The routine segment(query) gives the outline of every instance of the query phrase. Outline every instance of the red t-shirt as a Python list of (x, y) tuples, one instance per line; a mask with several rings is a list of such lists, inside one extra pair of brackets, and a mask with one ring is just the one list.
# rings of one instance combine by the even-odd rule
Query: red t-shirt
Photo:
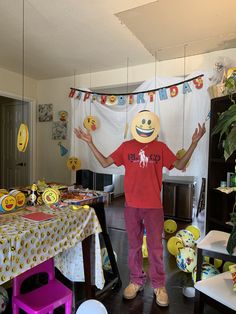
[(127, 206), (138, 208), (162, 208), (162, 205), (160, 195), (162, 184), (162, 168), (165, 167), (169, 169), (173, 169), (173, 163), (177, 158), (169, 148), (164, 143), (155, 140), (147, 144), (138, 142), (134, 139), (123, 143), (110, 156), (118, 167), (122, 165), (125, 167), (124, 190)]

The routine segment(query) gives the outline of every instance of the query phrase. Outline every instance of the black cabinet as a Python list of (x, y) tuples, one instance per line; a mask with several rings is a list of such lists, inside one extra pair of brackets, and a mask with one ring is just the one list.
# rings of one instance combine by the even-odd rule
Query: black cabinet
[[(235, 201), (235, 191), (228, 194), (221, 192), (216, 188), (220, 186), (220, 181), (227, 181), (227, 172), (235, 172), (235, 163), (236, 155), (235, 153), (225, 162), (223, 148), (221, 144), (219, 144), (219, 134), (212, 135), (212, 131), (217, 121), (219, 113), (220, 113), (228, 109), (232, 104), (232, 103), (228, 96), (216, 98), (211, 100), (211, 113), (209, 139), (209, 150), (208, 171), (207, 194), (206, 221), (206, 232), (209, 232), (211, 230), (219, 230), (229, 232), (231, 233), (232, 227), (225, 223), (230, 220), (230, 214), (233, 209), (233, 205)], [(234, 100), (236, 97), (236, 95), (234, 95)]]
[(195, 182), (194, 177), (174, 177), (170, 177), (163, 180), (163, 206), (164, 214), (165, 218), (173, 218), (179, 220), (188, 221), (192, 221), (193, 204), (194, 190)]
[(93, 190), (104, 191), (104, 187), (112, 184), (112, 175), (108, 174), (106, 174), (96, 173), (89, 170), (80, 170), (76, 172), (76, 183), (77, 185), (81, 185), (84, 187), (82, 188), (87, 188)]

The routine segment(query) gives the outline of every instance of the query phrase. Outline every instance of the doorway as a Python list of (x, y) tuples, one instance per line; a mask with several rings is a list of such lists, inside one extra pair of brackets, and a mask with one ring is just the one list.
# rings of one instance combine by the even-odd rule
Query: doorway
[(30, 162), (30, 143), (30, 139), (27, 148), (25, 152), (19, 152), (17, 148), (17, 136), (19, 127), (22, 122), (26, 123), (29, 127), (30, 123), (30, 103), (26, 101), (23, 102), (19, 100), (2, 96), (0, 96), (0, 148), (1, 146), (0, 155), (0, 187), (8, 189), (10, 188), (29, 185), (30, 181), (30, 171), (31, 167)]

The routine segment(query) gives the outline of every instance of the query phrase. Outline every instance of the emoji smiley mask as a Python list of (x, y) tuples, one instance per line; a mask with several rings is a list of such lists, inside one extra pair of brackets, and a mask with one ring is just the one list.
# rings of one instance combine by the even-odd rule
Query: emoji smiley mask
[(131, 125), (131, 133), (134, 139), (142, 143), (148, 143), (154, 140), (155, 140), (159, 133), (160, 129), (160, 124), (159, 117), (154, 113), (147, 110), (143, 110), (143, 111), (138, 112), (134, 118)]

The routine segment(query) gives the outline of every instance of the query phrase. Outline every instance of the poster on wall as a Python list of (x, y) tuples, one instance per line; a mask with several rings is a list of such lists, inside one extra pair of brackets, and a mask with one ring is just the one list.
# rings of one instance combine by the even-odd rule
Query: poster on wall
[(38, 118), (39, 122), (45, 122), (52, 121), (53, 119), (53, 104), (39, 104), (38, 107)]
[(52, 123), (52, 139), (55, 140), (65, 140), (67, 137), (67, 122), (61, 121), (57, 121)]

